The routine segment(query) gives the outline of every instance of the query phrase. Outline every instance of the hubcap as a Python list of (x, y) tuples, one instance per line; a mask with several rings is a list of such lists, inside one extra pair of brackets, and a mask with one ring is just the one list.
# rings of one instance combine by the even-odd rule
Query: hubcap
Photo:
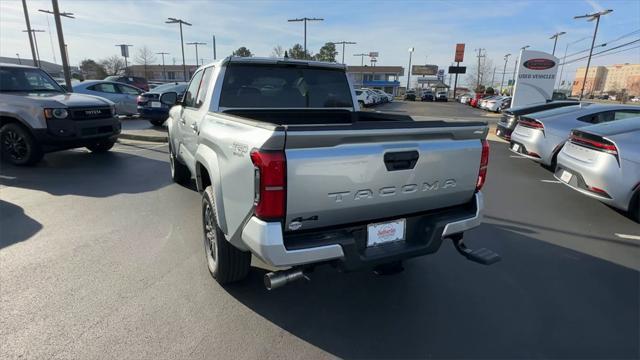
[(24, 159), (28, 153), (28, 149), (27, 144), (25, 140), (21, 135), (14, 131), (10, 130), (5, 133), (3, 141), (3, 146), (6, 153), (14, 160), (18, 161)]
[(204, 232), (204, 237), (205, 247), (207, 255), (207, 259), (210, 270), (212, 271), (215, 269), (216, 265), (217, 258), (216, 253), (216, 225), (213, 219), (213, 212), (211, 207), (209, 203), (207, 202), (204, 208), (203, 214)]

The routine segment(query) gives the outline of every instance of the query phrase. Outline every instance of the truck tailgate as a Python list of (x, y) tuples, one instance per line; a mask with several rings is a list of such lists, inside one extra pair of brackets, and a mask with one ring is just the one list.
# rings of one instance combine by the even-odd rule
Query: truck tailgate
[(302, 230), (393, 217), (461, 204), (470, 200), (475, 191), (482, 149), (481, 139), (485, 139), (488, 129), (484, 123), (446, 123), (438, 122), (438, 126), (428, 122), (416, 122), (405, 125), (384, 126), (380, 124), (359, 129), (347, 127), (308, 129), (303, 127), (287, 129), (285, 150), (287, 165), (286, 230), (298, 229)]

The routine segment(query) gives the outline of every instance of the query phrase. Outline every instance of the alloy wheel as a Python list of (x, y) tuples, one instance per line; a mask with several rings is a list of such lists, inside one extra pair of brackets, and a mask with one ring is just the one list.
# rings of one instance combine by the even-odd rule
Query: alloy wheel
[(23, 136), (12, 130), (8, 130), (5, 134), (3, 141), (3, 146), (4, 150), (13, 160), (18, 161), (23, 160), (28, 154), (28, 146), (26, 141)]

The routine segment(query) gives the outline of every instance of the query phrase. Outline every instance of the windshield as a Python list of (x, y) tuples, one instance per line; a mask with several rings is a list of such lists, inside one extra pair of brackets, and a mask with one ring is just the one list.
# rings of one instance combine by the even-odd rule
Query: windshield
[(187, 85), (186, 83), (182, 84), (170, 83), (169, 84), (165, 84), (158, 86), (151, 91), (149, 92), (154, 93), (173, 92), (180, 93), (184, 93), (185, 89), (186, 89)]
[(7, 67), (0, 67), (0, 92), (56, 92), (65, 93), (64, 89), (57, 84), (47, 73), (39, 69), (33, 68)]
[(284, 65), (229, 64), (225, 72), (220, 101), (220, 107), (249, 108), (322, 108), (353, 107), (351, 91), (344, 71), (331, 69)]

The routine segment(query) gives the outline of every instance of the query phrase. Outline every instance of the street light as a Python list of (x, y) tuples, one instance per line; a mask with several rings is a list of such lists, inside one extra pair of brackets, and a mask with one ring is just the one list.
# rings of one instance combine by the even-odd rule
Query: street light
[(155, 54), (161, 55), (162, 59), (162, 64), (163, 80), (166, 81), (165, 61), (165, 55), (169, 55), (169, 53), (165, 52), (159, 52)]
[[(191, 26), (193, 25), (181, 19), (172, 18), (168, 18), (168, 20), (164, 22), (170, 24), (175, 24), (175, 23), (179, 24), (180, 31), (181, 47), (182, 54), (183, 72), (183, 77), (184, 81), (187, 81), (187, 73), (185, 61), (184, 50), (183, 30), (182, 26), (184, 25)], [(197, 58), (196, 61), (197, 63)]]
[(369, 56), (369, 54), (367, 53), (362, 53), (360, 54), (354, 54), (354, 56), (360, 56), (361, 58), (361, 66), (364, 66), (364, 64), (363, 60), (365, 56)]
[(567, 33), (565, 32), (558, 32), (551, 36), (549, 39), (554, 39), (554, 45), (552, 55), (556, 56), (555, 55), (555, 53), (558, 37)]
[(503, 91), (503, 86), (506, 69), (506, 64), (507, 66), (508, 58), (512, 55), (509, 53), (504, 56), (505, 63), (504, 64), (501, 83), (500, 89), (500, 93), (504, 92)]
[(41, 63), (37, 41), (36, 33), (40, 33), (45, 32), (44, 30), (28, 29), (22, 31), (26, 33), (29, 32), (33, 34), (33, 38), (35, 47), (37, 61), (38, 65), (36, 66), (41, 67)]
[(125, 69), (125, 75), (128, 75), (128, 64), (127, 59), (129, 56), (128, 47), (132, 47), (134, 45), (124, 44), (116, 44), (115, 46), (120, 48), (121, 50), (121, 55), (124, 57), (125, 61), (125, 66), (124, 71)]
[(590, 65), (593, 49), (596, 37), (600, 19), (601, 16), (611, 13), (613, 10), (609, 9), (595, 13), (582, 15), (580, 16), (575, 16), (574, 19), (578, 19), (587, 18), (589, 22), (596, 20), (596, 25), (595, 27), (591, 45), (588, 60), (583, 82), (579, 98), (579, 100), (582, 100), (586, 83), (588, 73)]
[(339, 42), (333, 42), (330, 44), (337, 45), (341, 44), (342, 46), (342, 64), (344, 64), (344, 57), (345, 49), (345, 45), (349, 44), (356, 44), (356, 42), (343, 41)]
[(198, 67), (198, 61), (199, 57), (198, 52), (198, 45), (206, 45), (206, 43), (202, 42), (191, 42), (189, 43), (185, 43), (188, 45), (193, 45), (195, 46), (196, 56), (196, 67)]
[(303, 17), (305, 18), (288, 19), (288, 22), (304, 22), (304, 50), (305, 58), (307, 55), (307, 22), (310, 21), (324, 21), (324, 19), (322, 18), (311, 18)]
[(408, 49), (410, 55), (409, 56), (409, 61), (407, 77), (407, 84), (406, 91), (408, 91), (410, 87), (410, 81), (411, 69), (411, 65), (412, 53), (416, 50), (414, 49), (416, 48), (412, 47)]
[(569, 46), (575, 44), (584, 40), (588, 39), (589, 37), (587, 36), (573, 42), (566, 44), (565, 51), (560, 71), (559, 81), (559, 85), (557, 86), (561, 86), (562, 81), (563, 71), (565, 65), (568, 49)]

